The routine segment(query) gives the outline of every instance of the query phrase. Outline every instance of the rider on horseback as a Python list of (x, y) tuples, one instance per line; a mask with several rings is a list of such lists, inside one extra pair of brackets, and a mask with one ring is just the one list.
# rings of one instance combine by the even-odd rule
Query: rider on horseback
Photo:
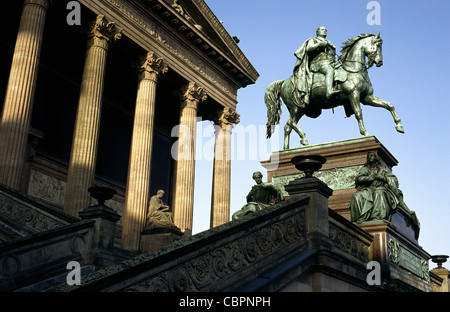
[(298, 106), (305, 108), (309, 103), (309, 99), (312, 83), (314, 73), (319, 72), (325, 75), (326, 99), (327, 99), (340, 92), (333, 89), (334, 75), (334, 67), (336, 51), (335, 47), (330, 41), (326, 39), (327, 33), (326, 28), (322, 26), (317, 29), (316, 32), (317, 37), (313, 37), (306, 40), (294, 54), (298, 58), (294, 68), (294, 77), (293, 81), (294, 85), (294, 99)]

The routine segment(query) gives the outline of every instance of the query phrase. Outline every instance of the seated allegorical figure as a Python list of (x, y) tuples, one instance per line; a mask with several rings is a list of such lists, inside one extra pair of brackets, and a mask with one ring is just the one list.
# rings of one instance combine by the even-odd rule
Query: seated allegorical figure
[(247, 196), (247, 204), (243, 206), (240, 210), (234, 213), (232, 217), (232, 221), (238, 219), (248, 214), (258, 211), (274, 204), (280, 202), (284, 200), (282, 193), (278, 188), (271, 184), (262, 182), (262, 178), (263, 176), (261, 172), (255, 172), (252, 176), (256, 183), (252, 188)]
[(403, 194), (400, 189), (397, 177), (381, 164), (376, 153), (370, 152), (367, 156), (366, 164), (363, 166), (355, 179), (355, 184), (357, 191), (353, 195), (350, 203), (351, 215), (351, 222), (362, 223), (370, 221), (383, 220), (387, 222), (391, 221), (392, 215), (399, 205), (409, 214), (412, 223), (416, 230), (420, 229), (420, 224), (416, 216), (415, 212), (409, 210), (403, 199)]
[(169, 206), (163, 204), (162, 199), (165, 193), (163, 190), (158, 190), (156, 195), (151, 197), (148, 209), (147, 217), (146, 228), (155, 227), (175, 227), (172, 214), (169, 210)]

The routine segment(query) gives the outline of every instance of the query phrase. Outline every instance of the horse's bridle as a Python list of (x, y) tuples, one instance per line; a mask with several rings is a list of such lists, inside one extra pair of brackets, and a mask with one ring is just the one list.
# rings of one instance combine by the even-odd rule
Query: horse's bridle
[[(377, 51), (378, 42), (372, 42), (372, 44), (369, 49), (368, 57), (368, 61), (366, 62), (354, 61), (346, 60), (343, 62), (342, 63), (343, 68), (347, 71), (351, 73), (358, 73), (364, 70), (367, 70), (373, 66), (375, 62), (375, 59)], [(345, 66), (345, 62), (355, 62), (360, 64), (364, 66), (361, 69), (357, 71), (352, 71), (347, 69)]]

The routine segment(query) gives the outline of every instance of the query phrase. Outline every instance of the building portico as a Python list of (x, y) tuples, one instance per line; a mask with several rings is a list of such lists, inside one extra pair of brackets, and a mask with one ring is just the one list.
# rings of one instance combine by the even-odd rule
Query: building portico
[[(24, 82), (24, 86), (37, 96), (24, 98), (21, 92), (14, 101), (6, 90), (2, 117), (0, 145), (10, 144), (14, 149), (2, 148), (1, 162), (2, 168), (2, 184), (45, 201), (74, 216), (91, 204), (88, 189), (94, 185), (103, 185), (117, 189), (111, 205), (123, 217), (120, 222), (121, 236), (118, 240), (125, 249), (138, 250), (140, 235), (144, 227), (149, 197), (161, 188), (167, 194), (165, 199), (172, 208), (175, 223), (187, 236), (192, 230), (196, 123), (199, 118), (219, 124), (220, 131), (216, 135), (216, 158), (214, 167), (211, 227), (229, 221), (230, 160), (226, 158), (233, 123), (239, 122), (236, 118), (217, 117), (225, 114), (236, 116), (237, 90), (255, 82), (258, 74), (214, 15), (203, 1), (168, 1), (162, 0), (140, 1), (113, 0), (81, 1), (81, 25), (67, 25), (65, 17), (69, 12), (65, 7), (66, 3), (26, 0), (21, 12), (22, 18), (21, 27), (31, 27), (41, 41), (21, 43), (20, 30), (15, 38), (7, 35), (2, 49), (6, 55), (15, 40), (31, 53), (36, 74), (30, 78), (27, 71), (17, 71), (14, 64), (21, 52), (12, 50), (11, 79)], [(172, 137), (174, 126), (189, 129), (189, 141), (185, 138), (186, 133), (180, 130), (177, 137)], [(14, 132), (9, 131), (7, 120), (14, 120)], [(27, 116), (9, 114), (14, 111), (27, 111)], [(19, 7), (11, 4), (11, 10), (19, 15)], [(41, 18), (37, 19), (28, 17), (39, 11)], [(170, 153), (178, 142), (177, 156)], [(1, 77), (6, 77), (4, 70)]]

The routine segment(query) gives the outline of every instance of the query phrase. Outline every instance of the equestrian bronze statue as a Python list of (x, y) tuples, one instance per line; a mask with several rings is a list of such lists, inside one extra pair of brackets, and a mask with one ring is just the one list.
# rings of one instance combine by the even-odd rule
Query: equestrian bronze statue
[(274, 130), (274, 126), (280, 122), (281, 106), (282, 100), (290, 112), (289, 118), (284, 128), (284, 150), (289, 149), (289, 137), (293, 128), (300, 137), (302, 145), (309, 145), (305, 135), (298, 125), (298, 122), (303, 115), (314, 119), (320, 116), (322, 109), (328, 109), (343, 105), (347, 118), (354, 114), (357, 120), (361, 135), (370, 136), (364, 125), (360, 103), (372, 106), (386, 108), (392, 115), (398, 132), (405, 133), (401, 121), (392, 104), (375, 96), (373, 88), (368, 75), (368, 69), (374, 65), (378, 67), (383, 65), (382, 46), (383, 42), (379, 34), (362, 34), (343, 43), (341, 54), (336, 62), (336, 54), (334, 45), (326, 39), (327, 32), (324, 26), (316, 30), (317, 37), (308, 38), (295, 53), (297, 59), (292, 76), (285, 80), (275, 81), (267, 87), (265, 94), (265, 103), (267, 107), (267, 138), (270, 138)]

